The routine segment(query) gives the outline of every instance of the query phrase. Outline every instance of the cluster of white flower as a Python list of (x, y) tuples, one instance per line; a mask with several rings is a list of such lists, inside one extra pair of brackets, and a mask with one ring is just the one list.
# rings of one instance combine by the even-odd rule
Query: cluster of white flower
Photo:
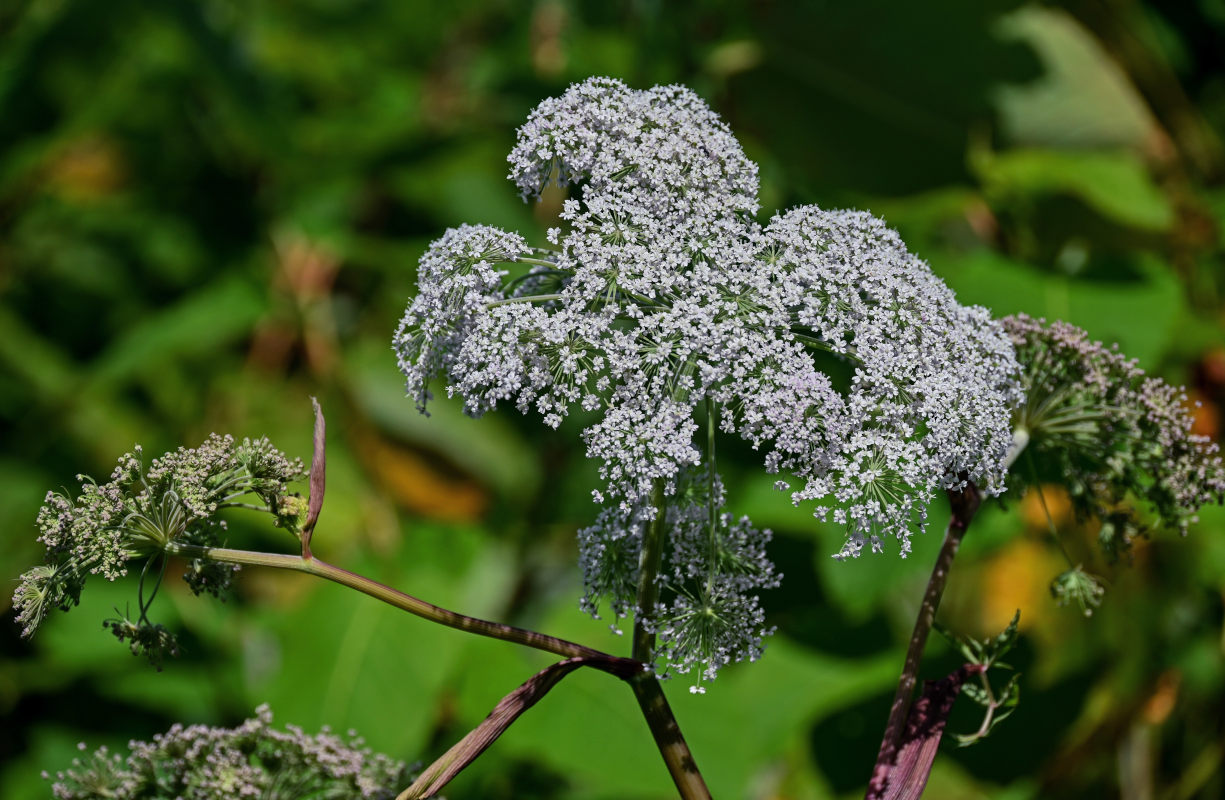
[(86, 760), (74, 759), (71, 767), (56, 774), (51, 793), (56, 800), (92, 800), (96, 798), (192, 798), (196, 800), (227, 800), (231, 798), (261, 798), (265, 800), (296, 800), (307, 797), (324, 797), (336, 800), (390, 800), (409, 776), (405, 764), (373, 751), (352, 731), (343, 739), (326, 729), (311, 736), (292, 724), (283, 730), (272, 727), (272, 713), (266, 704), (256, 709), (256, 716), (235, 728), (175, 724), (168, 732), (156, 735), (151, 742), (131, 741), (126, 758), (103, 747)]
[[(605, 489), (594, 494), (606, 509), (580, 539), (590, 608), (605, 597), (618, 615), (630, 609), (643, 530), (657, 513), (651, 496), (661, 492), (669, 508), (686, 508), (680, 493), (696, 465), (713, 461), (713, 434), (694, 442), (700, 419), (763, 450), (766, 468), (800, 480), (794, 502), (817, 501), (817, 514), (847, 525), (848, 539), (841, 555), (855, 555), (893, 535), (903, 550), (932, 493), (973, 479), (991, 493), (1002, 486), (1002, 462), (1010, 442), (1009, 406), (1019, 399), (1018, 368), (1008, 338), (983, 309), (962, 307), (922, 261), (908, 253), (896, 234), (871, 215), (803, 207), (775, 217), (765, 228), (757, 222), (757, 171), (725, 124), (692, 92), (676, 85), (635, 92), (616, 80), (596, 78), (542, 103), (520, 130), (509, 173), (528, 199), (552, 180), (578, 185), (543, 248), (531, 248), (516, 234), (470, 226), (447, 232), (422, 259), (420, 287), (394, 340), (410, 393), (424, 404), (428, 381), (442, 376), (475, 416), (506, 400), (556, 426), (576, 406), (604, 413), (584, 434), (589, 456), (601, 460)], [(757, 654), (763, 629), (754, 591), (778, 580), (770, 569), (731, 579), (721, 547), (748, 542), (722, 514), (722, 490), (709, 489), (719, 500), (700, 508), (714, 534), (683, 550), (704, 581), (678, 580), (649, 624), (659, 633), (660, 654), (680, 672)], [(735, 618), (740, 645), (692, 646), (692, 619), (709, 619), (715, 600)], [(849, 386), (836, 386), (827, 373), (831, 358), (852, 375)], [(686, 538), (670, 513), (666, 533), (674, 544)]]
[[(78, 475), (82, 487), (78, 496), (49, 492), (38, 516), (39, 539), (46, 547), (44, 563), (22, 574), (13, 596), (13, 606), (25, 637), (31, 636), (52, 609), (68, 610), (77, 605), (87, 576), (99, 574), (112, 581), (127, 574), (130, 560), (143, 561), (142, 588), (147, 577), (160, 583), (160, 571), (148, 569), (173, 544), (213, 547), (221, 544), (227, 525), (217, 512), (234, 506), (262, 510), (275, 516), (277, 524), (296, 534), (307, 505), (288, 485), (304, 476), (303, 463), (288, 458), (264, 438), (236, 442), (231, 436), (211, 435), (197, 448), (182, 447), (153, 460), (145, 470), (141, 447), (121, 456), (108, 482), (99, 484), (87, 475)], [(163, 626), (150, 623), (146, 617), (147, 605), (142, 590), (138, 619), (116, 618), (104, 623), (119, 639), (160, 666), (161, 655), (178, 653), (174, 638)], [(237, 566), (200, 558), (191, 559), (183, 576), (194, 592), (219, 595), (227, 588)], [(149, 586), (149, 603), (156, 592)], [(260, 500), (260, 507), (246, 500)]]

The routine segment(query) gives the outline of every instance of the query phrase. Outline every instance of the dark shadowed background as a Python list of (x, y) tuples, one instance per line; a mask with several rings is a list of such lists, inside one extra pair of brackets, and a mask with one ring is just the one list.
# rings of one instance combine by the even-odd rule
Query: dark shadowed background
[[(481, 2), (22, 0), (0, 4), (0, 568), (7, 583), (40, 558), (33, 521), (45, 491), (74, 485), (76, 472), (103, 475), (137, 441), (152, 455), (216, 432), (269, 437), (293, 455), (309, 457), (312, 394), (330, 419), (328, 501), (314, 542), (323, 556), (436, 602), (625, 652), (629, 647), (580, 612), (574, 531), (592, 519), (595, 476), (570, 425), (556, 432), (509, 412), (474, 421), (443, 401), (424, 419), (404, 397), (389, 340), (414, 286), (416, 260), (429, 241), (459, 222), (498, 224), (540, 241), (562, 195), (524, 206), (505, 177), (514, 131), (537, 102), (590, 75), (614, 75), (639, 88), (666, 81), (689, 84), (722, 113), (761, 166), (763, 215), (800, 203), (867, 208), (886, 218), (966, 302), (1068, 320), (1137, 357), (1144, 368), (1189, 388), (1200, 433), (1219, 435), (1225, 399), (1225, 4), (1221, 0), (1038, 2)], [(78, 741), (119, 746), (182, 721), (233, 724), (267, 700), (281, 722), (359, 730), (374, 747), (406, 760), (432, 760), (549, 657), (435, 627), (332, 585), (249, 569), (226, 604), (195, 597), (172, 580), (157, 605), (185, 643), (183, 656), (157, 674), (115, 642), (99, 622), (133, 598), (132, 586), (92, 580), (80, 610), (52, 617), (29, 643), (0, 623), (0, 798), (47, 797), (40, 771), (67, 767)], [(932, 774), (931, 798), (1213, 798), (1225, 795), (1225, 513), (1210, 508), (1186, 540), (1164, 533), (1137, 547), (1132, 564), (1106, 565), (1092, 548), (1094, 523), (1078, 524), (1054, 491), (1051, 509), (1077, 557), (1109, 579), (1109, 592), (1094, 618), (1053, 604), (1046, 585), (1064, 566), (1032, 497), (989, 509), (962, 549), (941, 614), (948, 626), (980, 636), (996, 633), (1021, 608), (1022, 706), (984, 743), (966, 751), (946, 745)], [(760, 663), (728, 669), (702, 698), (668, 687), (698, 761), (719, 798), (855, 798), (870, 770), (937, 533), (921, 536), (909, 561), (890, 553), (837, 564), (840, 532), (793, 508), (745, 448), (723, 457), (734, 508), (775, 529), (774, 555), (787, 580), (764, 600), (777, 633)], [(664, 798), (671, 784), (628, 691), (604, 674), (580, 672), (558, 687), (448, 790), (449, 798)], [(293, 543), (235, 517), (232, 541), (288, 551)], [(933, 640), (923, 675), (939, 676), (958, 663), (949, 647)], [(979, 721), (963, 702), (950, 728), (971, 731)]]

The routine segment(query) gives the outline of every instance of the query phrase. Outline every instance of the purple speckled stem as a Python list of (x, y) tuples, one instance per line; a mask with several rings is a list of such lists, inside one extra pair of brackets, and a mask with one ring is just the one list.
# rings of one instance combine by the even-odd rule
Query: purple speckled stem
[(919, 665), (954, 558), (967, 529), (981, 503), (981, 496), (974, 484), (968, 483), (965, 490), (948, 492), (952, 512), (942, 545), (926, 589), (910, 642), (873, 773), (864, 800), (881, 800), (896, 795), (896, 788), (893, 784), (901, 777), (896, 770), (906, 722), (916, 684)]

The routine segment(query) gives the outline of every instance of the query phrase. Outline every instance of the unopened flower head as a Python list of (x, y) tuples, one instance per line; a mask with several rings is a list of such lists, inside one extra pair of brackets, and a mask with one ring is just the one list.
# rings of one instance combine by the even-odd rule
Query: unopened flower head
[(166, 733), (156, 735), (151, 742), (132, 741), (126, 758), (102, 748), (86, 759), (75, 759), (71, 767), (56, 774), (51, 790), (55, 800), (92, 800), (103, 797), (127, 800), (156, 797), (220, 800), (251, 797), (266, 800), (295, 800), (306, 797), (324, 797), (334, 800), (390, 800), (408, 780), (405, 764), (370, 750), (359, 737), (341, 738), (326, 730), (311, 736), (291, 724), (283, 730), (272, 727), (272, 715), (267, 706), (259, 707), (255, 717), (234, 728), (176, 724)]
[[(12, 601), (24, 636), (31, 636), (52, 608), (67, 610), (76, 604), (88, 575), (100, 575), (112, 581), (128, 573), (130, 561), (142, 562), (141, 582), (150, 581), (149, 600), (165, 564), (165, 553), (174, 545), (219, 546), (226, 526), (217, 512), (238, 505), (268, 510), (282, 526), (293, 527), (297, 519), (281, 512), (288, 506), (297, 507), (287, 485), (303, 475), (302, 463), (289, 460), (265, 439), (236, 441), (232, 437), (213, 434), (197, 448), (181, 448), (153, 460), (146, 469), (140, 446), (121, 457), (108, 482), (100, 484), (87, 476), (78, 476), (82, 488), (78, 496), (49, 492), (37, 518), (40, 540), (46, 547), (44, 563), (22, 575)], [(108, 621), (108, 627), (136, 653), (147, 654), (156, 665), (161, 655), (175, 652), (173, 636), (161, 626), (148, 622), (143, 604), (135, 621), (124, 617)], [(195, 592), (219, 593), (227, 587), (235, 567), (197, 558), (189, 560), (184, 578)], [(258, 500), (262, 505), (242, 501)]]
[(1185, 533), (1203, 504), (1225, 501), (1225, 469), (1215, 443), (1192, 432), (1193, 421), (1184, 392), (1146, 374), (1122, 354), (1090, 339), (1084, 331), (1062, 321), (1050, 324), (1021, 315), (1004, 320), (1023, 367), (1027, 399), (1016, 411), (1016, 424), (1030, 436), (1030, 463), (1013, 470), (1019, 482), (1052, 482), (1066, 487), (1080, 517), (1101, 521), (1099, 539), (1109, 556), (1125, 551), (1133, 538), (1145, 532), (1152, 522)]
[[(635, 91), (614, 80), (595, 77), (538, 106), (521, 129), (510, 157), (510, 176), (529, 199), (551, 181), (578, 186), (544, 246), (534, 247), (515, 234), (473, 225), (451, 230), (422, 258), (419, 289), (394, 340), (410, 394), (424, 405), (429, 381), (439, 377), (473, 416), (507, 402), (555, 427), (576, 407), (601, 414), (583, 433), (588, 455), (601, 461), (603, 513), (580, 538), (589, 610), (605, 600), (616, 615), (630, 610), (640, 543), (656, 513), (657, 492), (668, 507), (680, 506), (693, 474), (713, 473), (713, 430), (742, 437), (762, 452), (766, 469), (795, 479), (794, 502), (816, 501), (818, 513), (847, 527), (846, 556), (896, 536), (903, 552), (933, 493), (972, 479), (991, 492), (1002, 490), (1003, 460), (1010, 441), (1009, 407), (1020, 399), (1011, 344), (983, 309), (964, 307), (884, 223), (864, 213), (802, 207), (777, 216), (765, 227), (757, 223), (757, 171), (725, 124), (693, 93), (678, 85)], [(708, 647), (711, 636), (688, 636), (665, 608), (652, 621), (668, 661), (679, 667), (696, 646), (709, 664), (755, 656), (763, 632), (753, 591), (774, 579), (728, 581), (713, 535), (690, 552), (696, 575), (714, 573), (709, 589), (677, 588), (665, 607), (704, 614), (717, 599), (740, 640)], [(725, 529), (720, 490), (704, 511), (710, 529)], [(670, 515), (668, 536), (685, 538)]]

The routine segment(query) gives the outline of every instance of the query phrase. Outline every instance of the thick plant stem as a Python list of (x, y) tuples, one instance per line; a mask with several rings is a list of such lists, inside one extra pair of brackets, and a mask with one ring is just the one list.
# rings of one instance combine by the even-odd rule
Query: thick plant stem
[(872, 776), (864, 800), (879, 800), (892, 795), (890, 784), (891, 772), (897, 761), (922, 655), (944, 590), (952, 563), (966, 531), (981, 503), (981, 496), (974, 483), (967, 483), (965, 490), (948, 492), (952, 512), (943, 542), (925, 592), (909, 645)]
[(651, 500), (656, 514), (646, 530), (640, 556), (640, 573), (632, 647), (632, 657), (646, 666), (642, 673), (629, 681), (658, 748), (683, 800), (709, 800), (710, 794), (673, 714), (657, 678), (649, 666), (653, 662), (654, 638), (647, 621), (654, 613), (659, 597), (658, 577), (664, 546), (664, 520), (666, 513), (663, 481), (655, 481)]
[(365, 577), (314, 558), (304, 558), (300, 556), (178, 544), (167, 546), (167, 553), (192, 558), (200, 558), (219, 562), (286, 569), (311, 574), (357, 590), (398, 608), (438, 624), (480, 635), (524, 645), (568, 658), (608, 659), (614, 656), (579, 644), (533, 631), (468, 616), (439, 607)]
[(639, 564), (639, 581), (632, 644), (632, 658), (649, 665), (653, 661), (654, 635), (649, 629), (647, 621), (654, 615), (659, 596), (658, 574), (662, 559), (664, 518), (666, 514), (664, 503), (664, 485), (662, 480), (655, 480), (651, 500), (656, 515), (647, 528), (641, 550)]
[(661, 687), (653, 672), (644, 672), (629, 681), (658, 748), (680, 795), (683, 800), (709, 800), (711, 795), (682, 734)]

